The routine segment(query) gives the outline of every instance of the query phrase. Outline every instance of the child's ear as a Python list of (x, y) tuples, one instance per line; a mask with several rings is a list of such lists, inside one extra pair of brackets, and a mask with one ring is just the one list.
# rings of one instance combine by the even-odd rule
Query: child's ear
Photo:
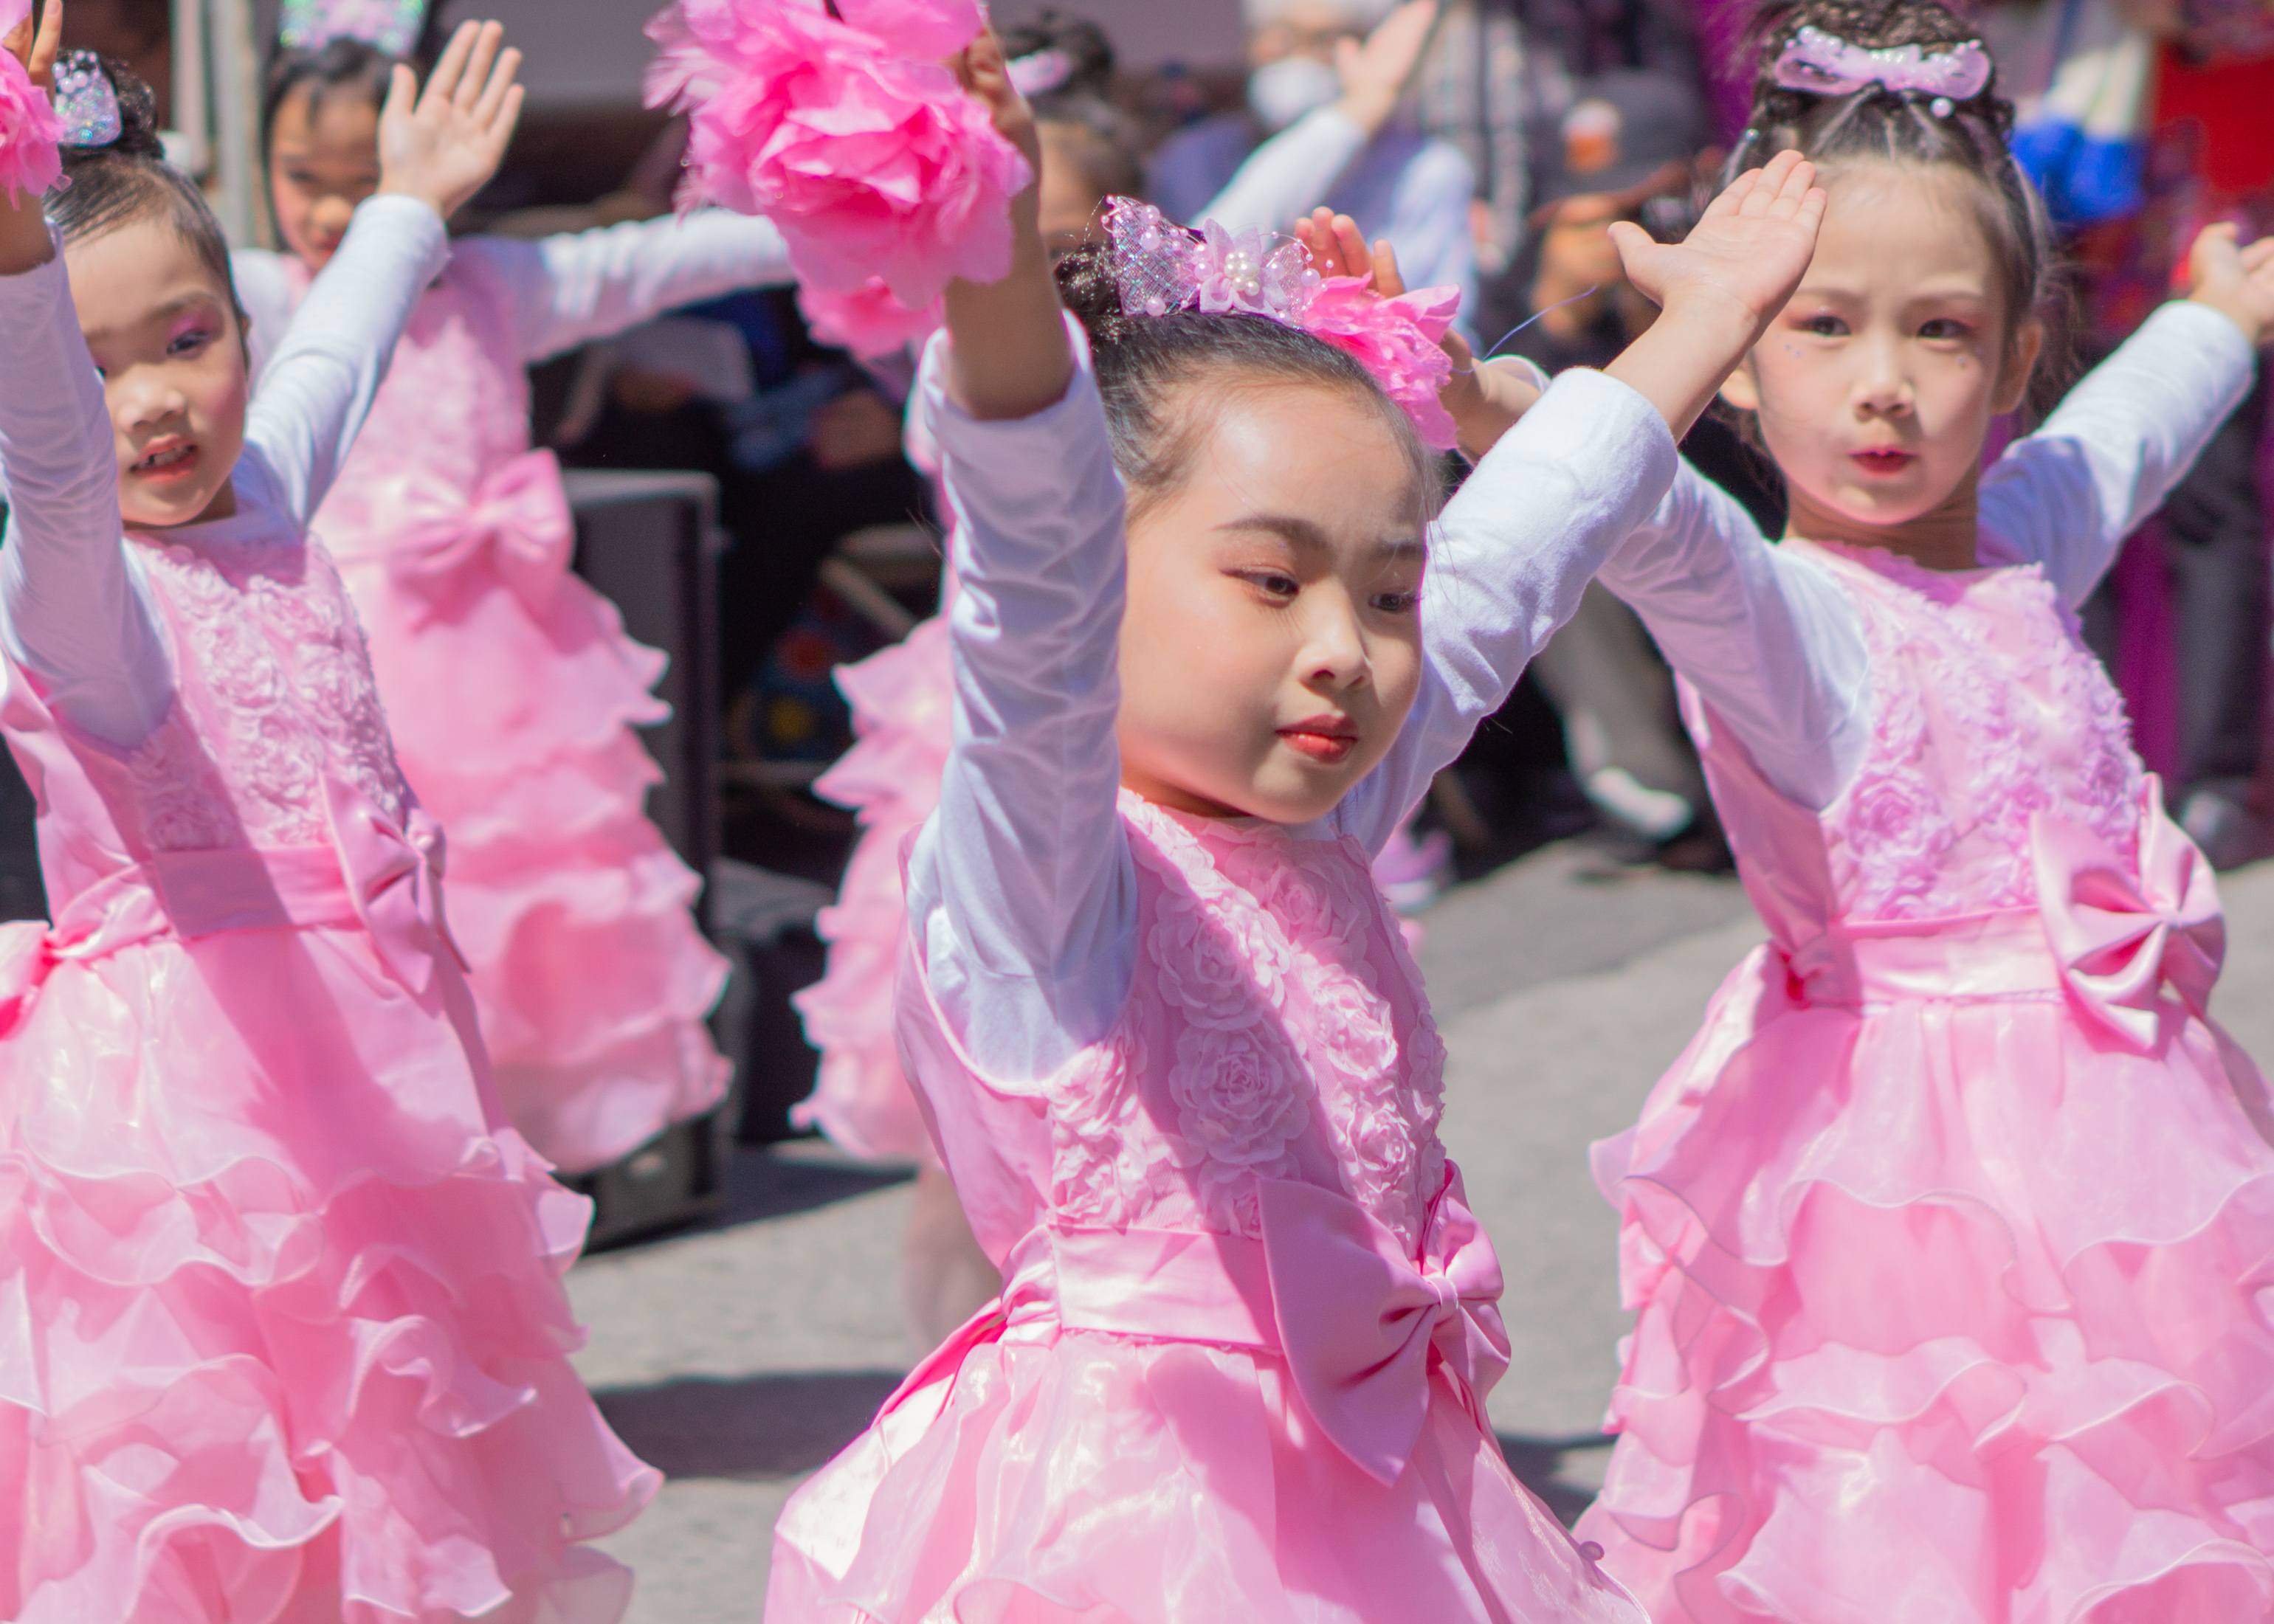
[(2017, 410), (2026, 396), (2030, 378), (2044, 345), (2045, 334), (2043, 323), (2033, 319), (2022, 324), (2007, 350), (1992, 404), (1993, 412), (2002, 414)]
[(1759, 395), (1750, 356), (1726, 378), (1719, 392), (1720, 397), (1732, 407), (1742, 411), (1758, 412), (1759, 409)]

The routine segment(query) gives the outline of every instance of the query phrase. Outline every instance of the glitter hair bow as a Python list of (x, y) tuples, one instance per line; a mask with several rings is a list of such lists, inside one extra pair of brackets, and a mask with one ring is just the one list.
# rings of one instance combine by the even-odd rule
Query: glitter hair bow
[(1914, 93), (1933, 98), (1935, 114), (1946, 117), (1954, 104), (1978, 95), (1990, 83), (1993, 63), (1980, 40), (1969, 41), (1931, 54), (1918, 44), (1874, 49), (1859, 47), (1811, 26), (1801, 27), (1773, 64), (1771, 77), (1782, 88), (1823, 95), (1848, 95), (1876, 83), (1894, 94)]
[(1156, 207), (1130, 198), (1111, 199), (1106, 216), (1114, 280), (1125, 316), (1153, 319), (1186, 310), (1259, 316), (1301, 329), (1360, 361), (1412, 420), (1424, 442), (1441, 451), (1455, 445), (1454, 425), (1437, 397), (1451, 376), (1451, 360), (1439, 344), (1458, 307), (1458, 289), (1440, 287), (1384, 298), (1362, 277), (1321, 278), (1301, 243), (1252, 227), (1234, 234), (1211, 219), (1195, 231), (1172, 223)]
[(427, 0), (283, 0), (278, 29), (279, 43), (290, 49), (312, 52), (342, 37), (358, 40), (388, 56), (407, 56), (420, 37), (428, 8)]

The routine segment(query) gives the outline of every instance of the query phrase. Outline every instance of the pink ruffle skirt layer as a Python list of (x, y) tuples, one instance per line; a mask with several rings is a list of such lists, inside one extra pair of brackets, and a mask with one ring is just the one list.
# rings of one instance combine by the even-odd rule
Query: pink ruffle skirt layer
[(561, 1286), (589, 1214), (493, 1116), (453, 1026), (403, 995), (360, 931), (270, 929), (125, 947), (106, 957), (42, 966), (38, 934), (21, 926), (0, 942), (0, 1615), (30, 1624), (437, 1624), (474, 1614), (498, 1624), (606, 1624), (622, 1616), (630, 1575), (581, 1542), (627, 1524), (659, 1481), (610, 1432), (565, 1358), (581, 1340)]
[(1579, 1525), (1660, 1624), (1777, 1618), (1818, 1624), (2127, 1624), (2262, 1620), (2274, 1605), (2274, 1203), (2267, 1091), (2247, 1057), (2166, 997), (2157, 1049), (2137, 1053), (2083, 1022), (2059, 995), (1838, 1008), (1792, 1003), (1781, 956), (1764, 948), (1728, 979), (1697, 1039), (1655, 1092), (1636, 1130), (1597, 1147), (1597, 1179), (1623, 1213), (1622, 1267), (1637, 1322), (1610, 1413), (1621, 1437), (1603, 1496)]
[(660, 774), (632, 730), (668, 713), (651, 692), (665, 657), (629, 639), (614, 605), (574, 575), (560, 575), (534, 602), (502, 576), (492, 555), (458, 565), (443, 590), (397, 583), (380, 558), (343, 557), (341, 569), (360, 613), (404, 776), (450, 839), (446, 903), (451, 929), (463, 952), (503, 1105), (523, 1136), (564, 1171), (581, 1172), (619, 1159), (674, 1121), (707, 1110), (723, 1094), (728, 1072), (704, 1024), (725, 982), (726, 963), (702, 938), (689, 911), (700, 883), (644, 814), (644, 799)]
[(814, 1094), (793, 1109), (794, 1123), (817, 1128), (840, 1147), (865, 1159), (937, 1161), (916, 1099), (899, 1064), (894, 1026), (894, 985), (907, 920), (900, 866), (904, 842), (935, 809), (952, 739), (953, 678), (947, 620), (943, 614), (922, 622), (902, 641), (835, 673), (853, 709), (860, 739), (815, 786), (817, 792), (859, 812), (863, 832), (842, 878), (838, 900), (818, 916), (818, 930), (830, 947), (825, 975), (794, 996), (809, 1041), (822, 1055)]
[(1387, 1487), (1359, 1469), (1310, 1425), (1277, 1357), (1197, 1343), (1140, 1341), (1106, 1333), (1059, 1331), (1050, 1342), (1005, 1341), (972, 1350), (952, 1377), (918, 1389), (798, 1492), (777, 1524), (767, 1623), (1188, 1624), (1374, 1624), (1399, 1620), (1635, 1624), (1634, 1604), (1594, 1570), (1554, 1518), (1520, 1485), (1445, 1378), (1431, 1380), (1429, 1412), (1409, 1466)]

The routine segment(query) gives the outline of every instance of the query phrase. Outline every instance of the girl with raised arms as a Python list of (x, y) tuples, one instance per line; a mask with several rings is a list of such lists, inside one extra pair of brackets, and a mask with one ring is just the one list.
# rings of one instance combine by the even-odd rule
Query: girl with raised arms
[[(1683, 247), (1630, 244), (1630, 271), (1667, 312), (1608, 372), (1567, 375), (1495, 449), (1440, 518), (1431, 457), (1390, 390), (1411, 401), (1411, 317), (1343, 281), (1306, 281), (1301, 252), (1193, 236), (1138, 204), (1116, 205), (1109, 244), (1075, 250), (1051, 272), (1030, 188), (1015, 199), (1010, 274), (993, 283), (954, 282), (922, 377), (956, 518), (955, 737), (937, 810), (912, 845), (900, 1036), (948, 1169), (1005, 1291), (914, 1372), (870, 1430), (798, 1492), (776, 1528), (769, 1619), (1637, 1620), (1637, 1609), (1510, 1476), (1484, 1417), (1483, 1395), (1506, 1365), (1498, 1270), (1438, 1139), (1443, 1049), (1367, 861), (1563, 617), (1604, 554), (1662, 500), (1683, 430), (1786, 297), (1808, 256), (1821, 202), (1806, 164), (1787, 156), (1726, 193)], [(986, 34), (964, 58), (971, 88), (1029, 154), (1033, 130)], [(1447, 394), (1472, 443), (1505, 423), (1504, 374), (1457, 376)], [(1390, 386), (1329, 341), (1326, 311), (1382, 365)]]
[[(528, 366), (686, 304), (792, 277), (779, 235), (769, 222), (714, 210), (533, 240), (463, 237), (415, 309), (356, 447), (315, 521), (358, 607), (406, 781), (451, 837), (451, 913), (505, 1109), (528, 1140), (565, 1172), (583, 1172), (623, 1157), (667, 1125), (716, 1104), (727, 1077), (704, 1023), (724, 982), (725, 961), (704, 942), (689, 908), (700, 884), (644, 812), (658, 770), (636, 732), (668, 714), (652, 692), (664, 657), (629, 640), (615, 607), (568, 568), (575, 531), (555, 457), (530, 447)], [(270, 195), (287, 252), (242, 250), (233, 259), (260, 360), (280, 343), (338, 251), (357, 207), (380, 181), (380, 108), (394, 67), (413, 56), (430, 9), (424, 0), (288, 0), (266, 83), (261, 124)]]
[(2274, 1118), (2258, 1071), (2205, 1019), (2223, 942), (2214, 883), (2132, 748), (2119, 698), (2078, 638), (2074, 610), (2246, 390), (2274, 304), (2274, 239), (2243, 248), (2220, 226), (2195, 243), (2190, 296), (2168, 305), (1986, 470), (1982, 453), (1994, 417), (2022, 405), (2056, 320), (2044, 214), (2006, 146), (2013, 116), (1974, 29), (1930, 0), (1802, 0), (1764, 14), (1752, 125), (1736, 169), (1794, 147), (1820, 165), (1830, 203), (1809, 272), (1723, 393), (1752, 418), (1790, 496), (1789, 534), (1771, 548), (1736, 504), (1690, 470), (1601, 576), (1638, 607), (1687, 684), (1688, 713), (1745, 882), (1773, 938), (1735, 972), (1630, 1133), (1597, 1147), (1597, 1176), (1622, 1211), (1623, 1289), (1638, 1319), (1610, 1412), (1618, 1441), (1603, 1496), (1579, 1525), (1661, 1624), (1780, 1618), (1824, 1624), (2262, 1620), (2274, 1605), (2274, 1330), (2263, 1293), (2274, 1238)]
[(79, 53), (55, 63), (62, 8), (51, 0), (0, 58), (0, 449), (11, 507), (0, 570), (0, 726), (39, 799), (41, 861), (56, 922), (0, 931), (0, 1616), (90, 1621), (615, 1620), (627, 1605), (629, 1575), (583, 1542), (629, 1522), (659, 1481), (614, 1438), (565, 1358), (580, 1339), (559, 1279), (582, 1243), (589, 1207), (559, 1187), (501, 1114), (440, 903), (441, 842), (398, 771), (362, 641), (338, 575), (307, 531), (371, 403), (399, 331), (448, 253), (442, 220), (493, 173), (521, 105), (496, 25), (463, 27), (419, 93), (407, 68), (392, 73), (379, 137), (380, 175), (251, 407), (245, 329), (220, 229), (193, 184), (165, 164), (140, 84)]

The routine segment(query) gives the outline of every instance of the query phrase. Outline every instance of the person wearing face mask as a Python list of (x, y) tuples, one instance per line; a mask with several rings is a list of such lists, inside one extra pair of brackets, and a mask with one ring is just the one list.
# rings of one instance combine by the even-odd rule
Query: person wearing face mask
[(1435, 0), (1418, 0), (1392, 9), (1382, 0), (1242, 0), (1252, 65), (1246, 108), (1196, 124), (1163, 144), (1150, 167), (1150, 198), (1173, 220), (1214, 219), (1231, 231), (1252, 226), (1280, 230), (1321, 205), (1353, 219), (1369, 239), (1393, 239), (1410, 286), (1459, 286), (1465, 312), (1474, 308), (1477, 288), (1475, 251), (1468, 216), (1475, 183), (1468, 162), (1456, 148), (1418, 133), (1400, 111), (1405, 90), (1437, 19)]

